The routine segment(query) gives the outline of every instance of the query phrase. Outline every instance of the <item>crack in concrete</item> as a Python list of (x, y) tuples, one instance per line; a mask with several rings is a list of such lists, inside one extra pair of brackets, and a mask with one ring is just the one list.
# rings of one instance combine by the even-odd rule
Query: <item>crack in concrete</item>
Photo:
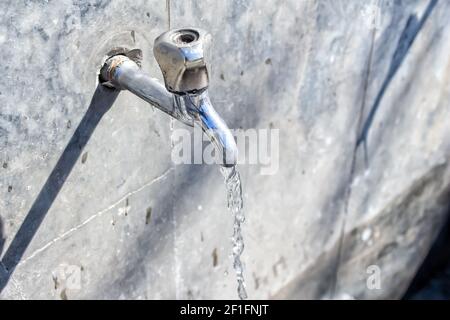
[(148, 182), (143, 185), (135, 190), (130, 192), (126, 194), (109, 206), (107, 208), (103, 209), (92, 215), (81, 223), (74, 227), (66, 231), (50, 241), (46, 244), (32, 253), (26, 258), (19, 262), (18, 266), (22, 265), (50, 247), (57, 242), (77, 231), (85, 226), (95, 219), (114, 208), (124, 201), (129, 197), (141, 191), (157, 182), (165, 179), (175, 168), (171, 167), (164, 172), (164, 173)]
[(371, 69), (373, 58), (373, 54), (375, 43), (377, 29), (375, 27), (372, 32), (371, 46), (370, 48), (364, 85), (363, 90), (363, 94), (361, 106), (360, 111), (360, 115), (358, 120), (356, 141), (353, 152), (351, 166), (349, 176), (349, 180), (348, 187), (346, 193), (344, 197), (344, 215), (340, 230), (338, 242), (337, 254), (336, 259), (330, 291), (330, 298), (332, 299), (336, 297), (337, 281), (338, 273), (340, 268), (342, 256), (342, 249), (343, 245), (348, 212), (348, 206), (351, 195), (352, 187), (352, 183), (354, 179), (356, 162), (357, 151), (358, 147), (358, 136), (362, 122), (363, 117), (366, 104), (368, 88), (369, 86), (369, 80), (371, 73)]
[[(366, 139), (376, 111), (381, 101), (381, 99), (390, 82), (400, 67), (404, 59), (421, 29), (437, 3), (437, 0), (430, 0), (426, 10), (422, 17), (417, 24), (412, 24), (413, 19), (417, 20), (417, 16), (410, 16), (403, 32), (400, 37), (399, 43), (393, 57), (387, 78), (383, 84), (381, 89), (375, 100), (374, 104), (371, 108), (368, 116), (361, 130), (362, 119), (365, 109), (367, 96), (368, 82), (370, 76), (374, 45), (376, 34), (376, 27), (372, 36), (372, 42), (370, 51), (369, 62), (366, 80), (363, 91), (363, 99), (360, 113), (360, 117), (358, 121), (358, 130), (356, 142), (354, 148), (350, 172), (348, 189), (345, 196), (343, 221), (340, 230), (340, 236), (338, 245), (335, 270), (330, 291), (331, 298), (336, 298), (337, 280), (342, 258), (342, 251), (344, 244), (344, 237), (348, 212), (348, 206), (352, 191), (352, 184), (355, 173), (357, 150), (362, 143), (364, 147), (364, 157), (366, 168), (368, 167), (367, 143)], [(414, 29), (411, 36), (407, 31), (411, 28), (411, 24)], [(406, 45), (402, 46), (402, 41), (407, 41)]]
[(168, 30), (170, 30), (171, 26), (171, 9), (170, 11), (171, 2), (170, 0), (166, 0), (166, 4), (167, 18), (168, 26)]

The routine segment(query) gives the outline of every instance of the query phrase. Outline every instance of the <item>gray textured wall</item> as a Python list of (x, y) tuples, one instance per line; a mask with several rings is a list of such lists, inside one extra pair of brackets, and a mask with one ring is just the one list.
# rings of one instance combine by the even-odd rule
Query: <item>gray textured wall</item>
[[(438, 231), (446, 210), (450, 185), (450, 81), (450, 4), (446, 1), (422, 0), (408, 1), (308, 0), (296, 1), (169, 1), (170, 15), (165, 1), (2, 1), (0, 5), (0, 52), (2, 64), (0, 83), (0, 295), (1, 299), (24, 298), (66, 299), (89, 298), (237, 298), (236, 286), (230, 259), (232, 222), (225, 203), (225, 188), (216, 166), (172, 165), (170, 134), (174, 125), (169, 118), (126, 91), (116, 96), (96, 86), (96, 73), (107, 51), (117, 45), (143, 49), (143, 68), (162, 79), (152, 55), (153, 39), (169, 27), (198, 26), (210, 31), (214, 39), (210, 95), (217, 110), (232, 128), (280, 128), (280, 168), (276, 175), (262, 176), (257, 165), (241, 165), (247, 221), (244, 228), (247, 289), (251, 298), (398, 298), (403, 294)], [(367, 267), (375, 264), (381, 268), (381, 290), (366, 289)], [(80, 270), (81, 285), (75, 289), (64, 273)], [(370, 11), (378, 5), (382, 16), (372, 28)]]

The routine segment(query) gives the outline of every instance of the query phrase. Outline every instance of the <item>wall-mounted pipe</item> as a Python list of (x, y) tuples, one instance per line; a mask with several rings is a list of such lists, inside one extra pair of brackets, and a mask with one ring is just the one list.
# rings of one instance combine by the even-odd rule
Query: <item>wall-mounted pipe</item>
[(142, 71), (137, 63), (125, 55), (115, 55), (107, 60), (100, 71), (100, 80), (104, 85), (118, 89), (125, 89), (130, 91), (169, 115), (190, 126), (197, 125), (204, 131), (216, 147), (219, 164), (226, 166), (234, 166), (237, 162), (237, 147), (231, 131), (213, 107), (209, 98), (207, 89), (209, 85), (208, 62), (208, 53), (210, 37), (204, 30), (190, 28), (171, 30), (161, 35), (155, 40), (154, 53), (163, 74), (165, 82), (165, 87), (149, 75)]

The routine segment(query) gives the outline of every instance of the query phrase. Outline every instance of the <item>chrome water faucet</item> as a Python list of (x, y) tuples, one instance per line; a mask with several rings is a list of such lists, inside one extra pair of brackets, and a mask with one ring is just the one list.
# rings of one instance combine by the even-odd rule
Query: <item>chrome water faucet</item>
[(190, 126), (199, 125), (214, 145), (217, 152), (219, 164), (228, 168), (237, 164), (237, 147), (233, 136), (230, 130), (212, 106), (208, 95), (209, 77), (209, 51), (211, 39), (210, 35), (203, 30), (195, 28), (184, 28), (167, 31), (155, 39), (153, 51), (164, 77), (165, 87), (161, 83), (141, 70), (139, 61), (141, 58), (138, 50), (125, 51), (114, 55), (107, 59), (100, 72), (100, 82), (106, 86), (121, 90), (126, 89), (178, 120)]

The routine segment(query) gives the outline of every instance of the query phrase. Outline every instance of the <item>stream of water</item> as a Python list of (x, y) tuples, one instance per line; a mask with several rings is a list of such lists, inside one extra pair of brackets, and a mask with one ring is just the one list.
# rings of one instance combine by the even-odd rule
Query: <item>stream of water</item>
[(232, 242), (233, 244), (232, 254), (233, 258), (233, 268), (234, 268), (238, 284), (237, 293), (238, 291), (239, 298), (243, 300), (247, 298), (246, 286), (243, 274), (243, 266), (241, 260), (241, 255), (244, 249), (244, 243), (242, 235), (241, 224), (245, 222), (245, 217), (243, 207), (242, 189), (240, 176), (235, 166), (231, 167), (221, 167), (221, 172), (224, 177), (227, 191), (227, 199), (228, 207), (234, 218)]

